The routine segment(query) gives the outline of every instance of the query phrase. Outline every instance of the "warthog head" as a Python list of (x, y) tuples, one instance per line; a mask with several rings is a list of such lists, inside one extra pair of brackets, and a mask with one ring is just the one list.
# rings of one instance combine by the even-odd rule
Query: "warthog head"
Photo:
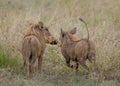
[(43, 33), (45, 40), (46, 43), (54, 45), (58, 43), (56, 39), (52, 36), (48, 28), (49, 27), (44, 26), (42, 22), (39, 22), (39, 25)]
[[(74, 28), (70, 31), (68, 31), (66, 32), (61, 29), (61, 32), (59, 40), (59, 44), (61, 47), (64, 42), (69, 40), (76, 41), (80, 40), (80, 38), (73, 35), (76, 33), (76, 27)], [(69, 37), (68, 38), (68, 36), (69, 36)]]

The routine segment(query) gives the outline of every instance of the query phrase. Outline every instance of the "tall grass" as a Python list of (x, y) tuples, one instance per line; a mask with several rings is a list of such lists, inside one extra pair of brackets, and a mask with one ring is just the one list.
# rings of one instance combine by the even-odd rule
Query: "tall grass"
[(19, 54), (18, 55), (16, 54), (12, 55), (10, 51), (7, 50), (2, 48), (1, 46), (0, 49), (0, 68), (3, 69), (7, 68), (9, 70), (15, 73), (16, 73), (22, 74), (23, 72), (23, 70), (22, 65), (23, 67), (22, 61)]
[[(19, 73), (23, 72), (21, 68), (22, 65), (21, 46), (23, 38), (26, 32), (29, 27), (29, 23), (35, 23), (39, 21), (43, 21), (49, 28), (51, 33), (59, 40), (60, 30), (62, 28), (65, 30), (70, 30), (74, 27), (77, 27), (77, 34), (75, 34), (81, 38), (85, 38), (87, 37), (86, 30), (84, 24), (79, 21), (78, 18), (80, 17), (84, 19), (87, 23), (89, 28), (90, 36), (90, 40), (94, 41), (96, 45), (97, 55), (96, 60), (97, 58), (97, 66), (100, 71), (99, 77), (100, 81), (102, 77), (103, 82), (97, 82), (101, 85), (98, 86), (105, 86), (109, 85), (116, 86), (116, 82), (119, 82), (120, 74), (120, 59), (119, 61), (120, 53), (120, 8), (119, 3), (120, 5), (120, 0), (66, 0), (14, 0), (0, 0), (0, 45), (3, 47), (0, 47), (0, 69), (3, 68), (9, 68), (9, 67), (14, 70), (15, 70), (15, 72)], [(55, 46), (47, 46), (46, 51), (43, 58), (43, 72), (44, 70), (43, 76), (47, 78), (49, 82), (51, 78), (51, 82), (56, 83), (67, 83), (66, 85), (76, 86), (80, 84), (81, 83), (82, 86), (84, 85), (89, 86), (88, 84), (95, 85), (96, 85), (96, 82), (88, 80), (86, 80), (82, 74), (78, 75), (82, 77), (82, 78), (80, 82), (76, 79), (75, 80), (73, 79), (77, 77), (72, 77), (74, 71), (66, 67), (66, 65), (64, 59), (61, 54), (60, 48), (59, 48)], [(104, 81), (105, 77), (107, 79), (112, 79), (113, 81)], [(83, 72), (82, 68), (79, 68), (80, 72), (79, 73)], [(88, 63), (87, 63), (91, 69), (91, 66), (88, 61)], [(70, 78), (72, 83), (68, 83)], [(30, 81), (25, 81), (26, 84)], [(40, 81), (36, 81), (32, 83), (39, 82)], [(24, 78), (23, 81), (20, 82), (22, 83), (24, 82)], [(96, 76), (94, 76), (95, 80)], [(90, 83), (86, 84), (88, 82), (87, 81)]]
[(17, 56), (13, 57), (12, 56), (9, 52), (8, 50), (8, 52), (5, 50), (1, 48), (0, 49), (0, 67), (15, 67), (18, 63), (18, 57)]

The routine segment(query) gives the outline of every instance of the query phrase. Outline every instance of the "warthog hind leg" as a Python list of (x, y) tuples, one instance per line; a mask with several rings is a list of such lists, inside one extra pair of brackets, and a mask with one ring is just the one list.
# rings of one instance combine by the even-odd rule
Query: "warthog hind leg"
[(33, 66), (36, 60), (36, 56), (32, 56), (29, 60), (26, 65), (27, 65), (27, 75), (30, 76), (31, 74), (31, 72), (32, 74), (34, 70)]
[(42, 61), (43, 55), (44, 52), (42, 52), (38, 58), (38, 71), (41, 72), (42, 65)]
[(98, 69), (97, 68), (95, 56), (93, 57), (90, 58), (90, 56), (88, 59), (91, 63), (93, 66), (93, 71), (98, 72)]
[(41, 72), (42, 63), (42, 59), (41, 55), (38, 59), (38, 71)]
[(89, 73), (89, 70), (88, 66), (87, 66), (85, 61), (80, 61), (80, 65), (84, 68), (86, 69), (86, 73)]

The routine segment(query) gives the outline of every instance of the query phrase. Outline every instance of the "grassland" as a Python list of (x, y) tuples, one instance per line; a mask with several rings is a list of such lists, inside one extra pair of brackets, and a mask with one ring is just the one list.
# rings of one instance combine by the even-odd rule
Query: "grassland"
[[(18, 0), (0, 0), (0, 86), (42, 86), (40, 85), (47, 86), (120, 86), (120, 30), (120, 0), (73, 0)], [(95, 74), (92, 71), (89, 75), (85, 75), (82, 67), (79, 68), (79, 72), (76, 76), (75, 71), (66, 67), (64, 59), (61, 54), (60, 49), (58, 46), (54, 46), (48, 45), (47, 46), (43, 59), (43, 65), (42, 72), (41, 74), (35, 73), (34, 77), (30, 79), (29, 79), (25, 76), (25, 72), (23, 68), (23, 63), (21, 53), (21, 46), (23, 38), (24, 35), (29, 27), (29, 23), (35, 23), (39, 21), (43, 21), (49, 28), (51, 33), (58, 39), (59, 37), (61, 27), (65, 30), (69, 30), (73, 28), (73, 27), (77, 27), (77, 31), (78, 30), (76, 35), (80, 37), (80, 38), (84, 38), (87, 37), (86, 30), (84, 24), (79, 21), (78, 19), (79, 17), (83, 18), (87, 23), (89, 28), (90, 35), (90, 39), (94, 41), (96, 45), (97, 51), (97, 66), (100, 71), (99, 73)], [(89, 68), (92, 69), (92, 65), (88, 62)]]

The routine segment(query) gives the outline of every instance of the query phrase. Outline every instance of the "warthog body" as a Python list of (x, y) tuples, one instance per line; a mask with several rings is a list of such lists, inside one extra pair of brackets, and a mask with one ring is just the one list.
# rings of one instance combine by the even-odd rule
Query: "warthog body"
[(86, 64), (86, 60), (88, 60), (92, 63), (94, 64), (94, 68), (96, 66), (95, 63), (96, 52), (94, 43), (88, 39), (80, 39), (80, 38), (73, 35), (74, 34), (76, 33), (76, 29), (74, 29), (70, 32), (66, 32), (61, 29), (61, 33), (60, 40), (62, 44), (61, 49), (61, 51), (66, 61), (68, 67), (74, 68), (73, 67), (73, 65), (70, 65), (70, 62), (71, 60), (76, 62), (76, 67), (75, 65), (76, 69), (77, 72), (79, 64), (87, 70), (88, 73), (89, 69), (87, 65)]
[(54, 38), (50, 33), (47, 27), (44, 26), (42, 22), (39, 22), (41, 23), (34, 25), (36, 24), (32, 25), (31, 26), (31, 27), (29, 31), (28, 32), (24, 37), (22, 48), (22, 53), (24, 62), (24, 66), (27, 68), (27, 72), (28, 76), (29, 76), (33, 69), (34, 68), (32, 68), (36, 60), (38, 59), (38, 69), (41, 70), (42, 62), (42, 57), (45, 50), (46, 44), (47, 43), (52, 44), (56, 44), (57, 42)]

